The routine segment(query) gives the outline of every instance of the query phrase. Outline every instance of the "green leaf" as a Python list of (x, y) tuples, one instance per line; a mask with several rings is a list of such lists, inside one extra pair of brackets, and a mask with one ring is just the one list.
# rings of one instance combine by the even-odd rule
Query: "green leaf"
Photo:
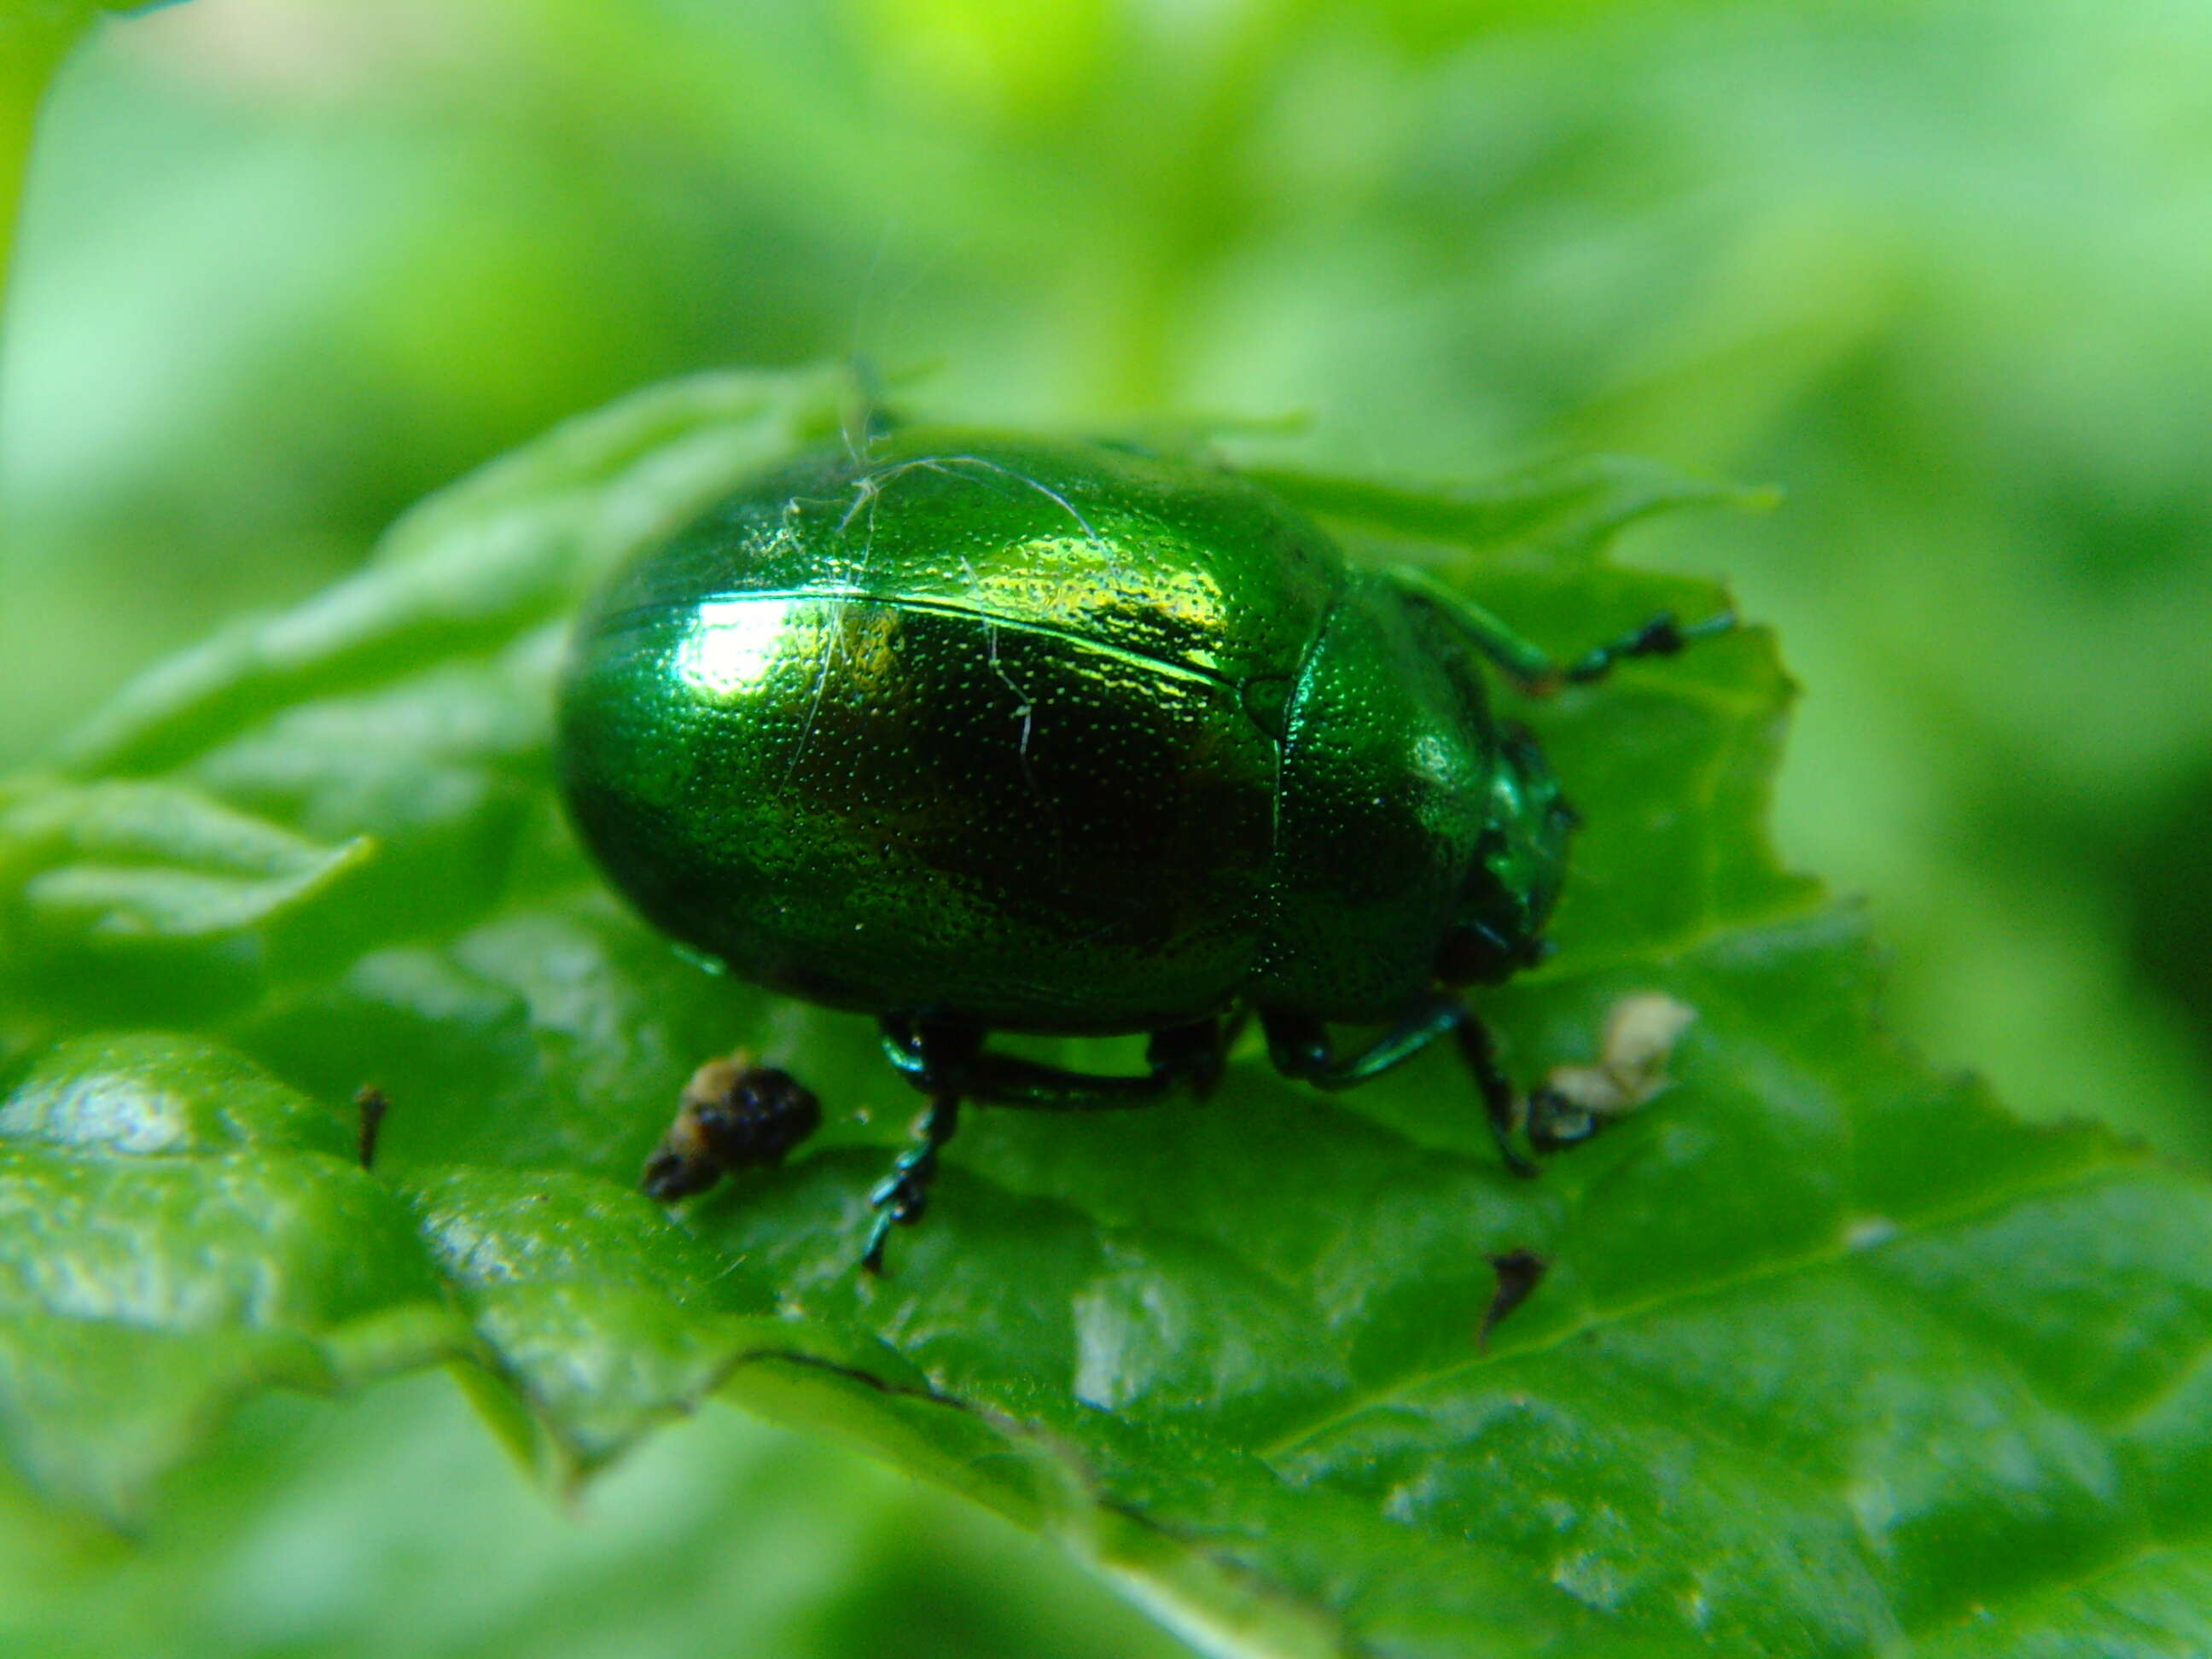
[(0, 1449), (36, 1486), (120, 1519), (137, 1513), (149, 1481), (200, 1445), (226, 1408), (270, 1386), (325, 1390), (471, 1350), (404, 1206), (342, 1155), (349, 1136), (333, 1115), (235, 1055), (179, 1036), (74, 1040), (33, 1059), (0, 1103)]
[[(626, 913), (581, 861), (550, 799), (547, 698), (563, 611), (579, 584), (763, 459), (836, 429), (840, 380), (714, 377), (659, 391), (565, 429), (418, 510), (361, 575), (294, 612), (244, 625), (131, 690), (70, 748), (70, 781), (20, 785), (0, 823), (11, 1090), (0, 1109), (12, 1227), (0, 1431), (16, 1468), (57, 1501), (124, 1510), (244, 1389), (332, 1386), (393, 1364), (453, 1361), (507, 1441), (555, 1479), (575, 1479), (711, 1395), (843, 1438), (1052, 1534), (1207, 1651), (1266, 1655), (2176, 1653), (2202, 1644), (2212, 1555), (2202, 1496), (2212, 1477), (2212, 1190), (2089, 1126), (2036, 1130), (1893, 1047), (1874, 1018), (1877, 959), (1857, 917), (1776, 866), (1761, 825), (1790, 688), (1755, 629), (1510, 713), (1538, 728), (1585, 820), (1552, 962), (1484, 1000), (1517, 1077), (1599, 1059), (1608, 1018), (1639, 993), (1665, 992), (1695, 1015), (1666, 1059), (1668, 1085), (1531, 1182), (1499, 1170), (1467, 1079), (1443, 1054), (1328, 1098), (1279, 1080), (1249, 1050), (1212, 1101), (1074, 1119), (978, 1111), (950, 1150), (927, 1225), (897, 1237), (888, 1279), (856, 1273), (867, 1193), (916, 1106), (860, 1019), (784, 1002), (692, 965)], [(1666, 609), (1696, 617), (1725, 605), (1711, 586), (1603, 562), (1604, 535), (1666, 501), (1713, 498), (1607, 463), (1442, 497), (1303, 489), (1308, 505), (1433, 570), (1563, 654)], [(666, 1212), (635, 1194), (636, 1172), (692, 1066), (738, 1045), (793, 1067), (830, 1103), (830, 1127), (793, 1160)], [(348, 1099), (374, 1082), (393, 1102), (374, 1177), (348, 1165)], [(1541, 1281), (1501, 1318), (1498, 1260), (1534, 1256)], [(183, 954), (170, 974), (113, 967), (125, 937)], [(1115, 1044), (1066, 1043), (1071, 1060), (1112, 1062)], [(160, 890), (58, 873), (114, 868)], [(121, 1024), (198, 1036), (91, 1035)]]
[(1687, 507), (1723, 504), (1749, 507), (1772, 506), (1772, 493), (1714, 484), (1641, 458), (1600, 454), (1544, 462), (1479, 484), (1451, 487), (1413, 487), (1261, 465), (1249, 469), (1250, 476), (1312, 514), (1349, 532), (1472, 550), (1487, 557), (1524, 551), (1565, 562), (1596, 559), (1622, 530), (1642, 520)]
[[(289, 612), (248, 619), (139, 679), (67, 747), (76, 770), (137, 775), (173, 767), (289, 707), (313, 708), (341, 691), (404, 684), (410, 672), (484, 655), (561, 619), (591, 577), (627, 551), (677, 526), (731, 480), (800, 442), (829, 437), (854, 393), (841, 373), (704, 375), (665, 386), (571, 422), (424, 503), (392, 529), (368, 569)], [(404, 748), (482, 750), (473, 732), (444, 743), (432, 732)]]
[(115, 781), (76, 787), (30, 779), (20, 787), (0, 787), (0, 986), (21, 975), (36, 975), (49, 990), (77, 989), (84, 1009), (123, 1006), (141, 995), (203, 1012), (253, 996), (301, 956), (311, 963), (329, 938), (324, 927), (333, 905), (344, 915), (347, 880), (372, 860), (371, 839), (356, 836), (336, 845), (319, 843), (173, 784)]
[(0, 0), (0, 299), (4, 299), (15, 229), (38, 112), (50, 80), (76, 40), (105, 15), (126, 9), (90, 0)]

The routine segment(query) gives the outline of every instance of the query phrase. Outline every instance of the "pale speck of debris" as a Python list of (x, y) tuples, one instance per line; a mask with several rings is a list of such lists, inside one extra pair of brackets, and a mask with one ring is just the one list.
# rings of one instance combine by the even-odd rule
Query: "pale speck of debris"
[(1846, 1225), (1843, 1237), (1844, 1244), (1851, 1250), (1869, 1249), (1884, 1243), (1895, 1236), (1899, 1230), (1896, 1222), (1886, 1216), (1870, 1215), (1854, 1218)]
[(1662, 992), (1641, 992), (1620, 997), (1608, 1011), (1602, 1027), (1596, 1064), (1554, 1066), (1547, 1078), (1547, 1085), (1573, 1106), (1598, 1117), (1617, 1117), (1636, 1109), (1669, 1085), (1666, 1066), (1681, 1035), (1697, 1018), (1695, 1008)]

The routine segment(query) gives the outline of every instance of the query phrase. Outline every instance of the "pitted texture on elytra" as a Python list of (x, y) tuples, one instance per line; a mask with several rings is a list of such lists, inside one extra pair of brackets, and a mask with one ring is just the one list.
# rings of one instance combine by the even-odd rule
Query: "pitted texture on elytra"
[(741, 593), (864, 597), (1019, 623), (1236, 684), (1291, 673), (1344, 577), (1341, 558), (1329, 538), (1237, 475), (1097, 447), (1007, 439), (956, 430), (915, 429), (872, 441), (862, 453), (829, 448), (763, 477), (706, 514), (608, 594), (608, 610), (657, 610)]
[(1112, 1029), (1138, 1027), (1216, 1002), (1243, 973), (1269, 849), (1276, 750), (1219, 683), (1011, 623), (869, 600), (757, 596), (648, 613), (600, 642), (570, 681), (566, 743), (575, 807), (605, 860), (653, 919), (758, 979), (829, 1000), (882, 1008), (895, 998), (998, 1012), (1017, 1021)]

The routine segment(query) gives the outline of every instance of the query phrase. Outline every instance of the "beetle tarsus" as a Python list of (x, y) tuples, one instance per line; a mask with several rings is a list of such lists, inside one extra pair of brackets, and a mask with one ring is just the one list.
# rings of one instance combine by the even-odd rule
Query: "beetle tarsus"
[(1540, 1166), (1520, 1150), (1514, 1137), (1523, 1116), (1512, 1085), (1498, 1063), (1486, 1027), (1470, 1012), (1453, 1030), (1463, 1060), (1476, 1082), (1483, 1098), (1486, 1118), (1501, 1160), (1510, 1173), (1521, 1178), (1534, 1178), (1540, 1172)]
[(1587, 684), (1605, 678), (1618, 663), (1638, 658), (1676, 655), (1694, 641), (1733, 631), (1739, 621), (1732, 611), (1723, 611), (1692, 625), (1681, 625), (1672, 612), (1662, 611), (1632, 633), (1611, 643), (1594, 648), (1551, 677), (1554, 684)]
[(877, 1213), (860, 1260), (861, 1270), (872, 1275), (883, 1273), (885, 1246), (893, 1226), (915, 1224), (926, 1212), (929, 1191), (939, 1169), (939, 1149), (957, 1132), (959, 1096), (944, 1095), (933, 1097), (919, 1126), (918, 1143), (899, 1154), (890, 1172), (871, 1190), (868, 1200)]

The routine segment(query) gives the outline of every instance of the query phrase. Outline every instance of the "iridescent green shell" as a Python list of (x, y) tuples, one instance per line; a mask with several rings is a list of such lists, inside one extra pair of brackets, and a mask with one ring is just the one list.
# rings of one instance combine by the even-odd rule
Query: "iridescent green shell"
[(655, 923), (750, 979), (817, 1002), (871, 1012), (958, 1018), (986, 1028), (1072, 1033), (1152, 1030), (1200, 1019), (1240, 1000), (1343, 1020), (1386, 1017), (1431, 982), (1444, 935), (1469, 924), (1533, 935), (1556, 887), (1559, 830), (1530, 842), (1520, 817), (1551, 818), (1555, 793), (1532, 750), (1501, 744), (1472, 653), (1434, 597), (1348, 564), (1323, 532), (1233, 471), (1107, 447), (919, 429), (802, 457), (743, 488), (614, 578), (579, 624), (560, 702), (562, 778), (574, 820), (606, 871)]

